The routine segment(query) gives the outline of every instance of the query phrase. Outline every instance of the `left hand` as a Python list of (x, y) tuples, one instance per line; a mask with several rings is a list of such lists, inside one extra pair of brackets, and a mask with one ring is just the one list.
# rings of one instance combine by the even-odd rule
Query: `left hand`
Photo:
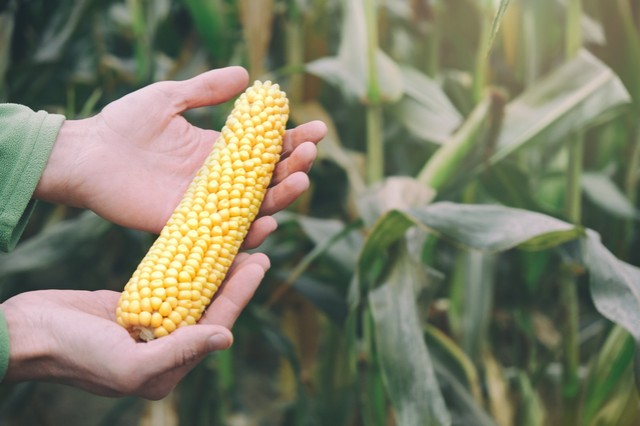
[[(150, 232), (159, 233), (182, 198), (188, 186), (213, 146), (220, 132), (194, 127), (181, 114), (186, 110), (223, 103), (239, 94), (247, 87), (248, 75), (240, 66), (210, 71), (185, 81), (166, 81), (153, 84), (130, 94), (106, 106), (98, 115), (85, 120), (67, 121), (63, 124), (44, 172), (33, 197), (56, 203), (90, 209), (106, 219), (121, 225)], [(271, 187), (266, 194), (257, 220), (252, 224), (243, 248), (248, 249), (257, 247), (276, 226), (275, 220), (269, 216), (291, 204), (309, 185), (307, 173), (316, 154), (316, 145), (326, 134), (326, 126), (321, 122), (310, 122), (285, 133), (282, 157), (275, 169)]]
[(270, 264), (266, 255), (241, 253), (237, 257), (226, 279), (198, 324), (179, 328), (167, 336), (145, 343), (136, 343), (122, 327), (115, 322), (115, 314), (120, 292), (102, 290), (94, 292), (67, 290), (49, 290), (25, 292), (11, 298), (0, 305), (8, 325), (10, 354), (9, 365), (3, 383), (13, 383), (37, 380), (68, 384), (99, 395), (114, 397), (135, 395), (154, 400), (164, 398), (187, 373), (211, 352), (226, 349), (232, 344), (233, 337), (230, 331), (235, 321), (254, 293)]

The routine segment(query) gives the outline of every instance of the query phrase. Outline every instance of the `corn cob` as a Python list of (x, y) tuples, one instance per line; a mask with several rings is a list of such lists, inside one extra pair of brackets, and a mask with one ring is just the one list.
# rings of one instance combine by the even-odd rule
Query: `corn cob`
[(287, 96), (276, 84), (256, 82), (237, 101), (206, 161), (193, 180), (175, 211), (125, 287), (118, 304), (116, 315), (118, 324), (126, 328), (135, 339), (147, 341), (164, 336), (183, 326), (194, 324), (198, 321), (222, 282), (259, 209), (282, 149), (282, 142), (289, 111)]

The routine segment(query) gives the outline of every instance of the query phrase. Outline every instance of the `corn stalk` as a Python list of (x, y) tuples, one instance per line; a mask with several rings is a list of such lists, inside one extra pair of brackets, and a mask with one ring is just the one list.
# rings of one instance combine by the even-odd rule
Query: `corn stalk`
[(367, 40), (368, 74), (369, 79), (367, 95), (367, 173), (368, 184), (372, 184), (383, 179), (384, 175), (384, 159), (382, 103), (381, 94), (376, 63), (376, 53), (378, 48), (377, 13), (377, 5), (375, 0), (365, 0), (364, 3), (367, 27)]
[[(574, 424), (576, 397), (579, 390), (578, 370), (579, 366), (579, 304), (577, 290), (577, 279), (574, 268), (569, 265), (564, 265), (561, 270), (560, 285), (560, 297), (565, 310), (564, 333), (565, 338), (563, 342), (564, 355), (563, 359), (564, 373), (565, 418), (570, 424)], [(571, 137), (569, 143), (569, 160), (567, 172), (567, 186), (565, 212), (568, 219), (575, 224), (581, 224), (581, 183), (584, 152), (584, 136), (579, 133)], [(582, 7), (581, 0), (570, 0), (567, 5), (565, 53), (567, 62), (577, 55), (582, 45), (581, 27)]]
[(440, 66), (441, 40), (442, 27), (441, 16), (444, 7), (442, 0), (435, 0), (431, 6), (431, 10), (432, 18), (430, 24), (430, 30), (427, 35), (427, 48), (426, 69), (427, 73), (431, 78), (435, 78), (439, 71)]

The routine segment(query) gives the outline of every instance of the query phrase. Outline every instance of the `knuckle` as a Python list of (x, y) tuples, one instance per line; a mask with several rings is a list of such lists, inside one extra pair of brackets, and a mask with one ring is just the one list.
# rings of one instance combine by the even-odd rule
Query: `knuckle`
[(158, 93), (162, 94), (169, 103), (173, 105), (175, 109), (179, 110), (179, 109), (183, 108), (183, 100), (180, 94), (179, 86), (181, 82), (171, 81), (162, 81), (153, 84), (152, 86)]
[(176, 355), (176, 366), (188, 366), (194, 363), (197, 357), (197, 352), (194, 348), (190, 347), (186, 347), (178, 351)]

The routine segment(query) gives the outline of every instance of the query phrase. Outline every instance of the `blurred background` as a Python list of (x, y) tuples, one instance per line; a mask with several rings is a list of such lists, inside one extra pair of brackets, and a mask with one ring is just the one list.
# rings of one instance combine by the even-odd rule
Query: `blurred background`
[[(9, 425), (297, 426), (552, 425), (640, 425), (640, 407), (634, 378), (635, 342), (640, 334), (640, 264), (637, 199), (640, 158), (640, 0), (0, 0), (0, 102), (18, 103), (79, 119), (95, 115), (108, 103), (157, 80), (186, 79), (213, 68), (242, 64), (254, 79), (271, 79), (285, 88), (291, 101), (291, 126), (320, 118), (330, 127), (310, 175), (311, 187), (291, 208), (277, 215), (279, 228), (260, 249), (271, 258), (272, 269), (233, 330), (236, 342), (230, 350), (212, 354), (193, 370), (164, 401), (150, 402), (137, 398), (107, 399), (60, 385), (33, 383), (0, 386), (0, 424)], [(0, 255), (0, 300), (22, 292), (49, 288), (120, 291), (155, 237), (111, 224), (89, 212), (40, 202), (16, 251)], [(233, 105), (229, 103), (187, 112), (188, 121), (205, 128), (220, 129)]]

